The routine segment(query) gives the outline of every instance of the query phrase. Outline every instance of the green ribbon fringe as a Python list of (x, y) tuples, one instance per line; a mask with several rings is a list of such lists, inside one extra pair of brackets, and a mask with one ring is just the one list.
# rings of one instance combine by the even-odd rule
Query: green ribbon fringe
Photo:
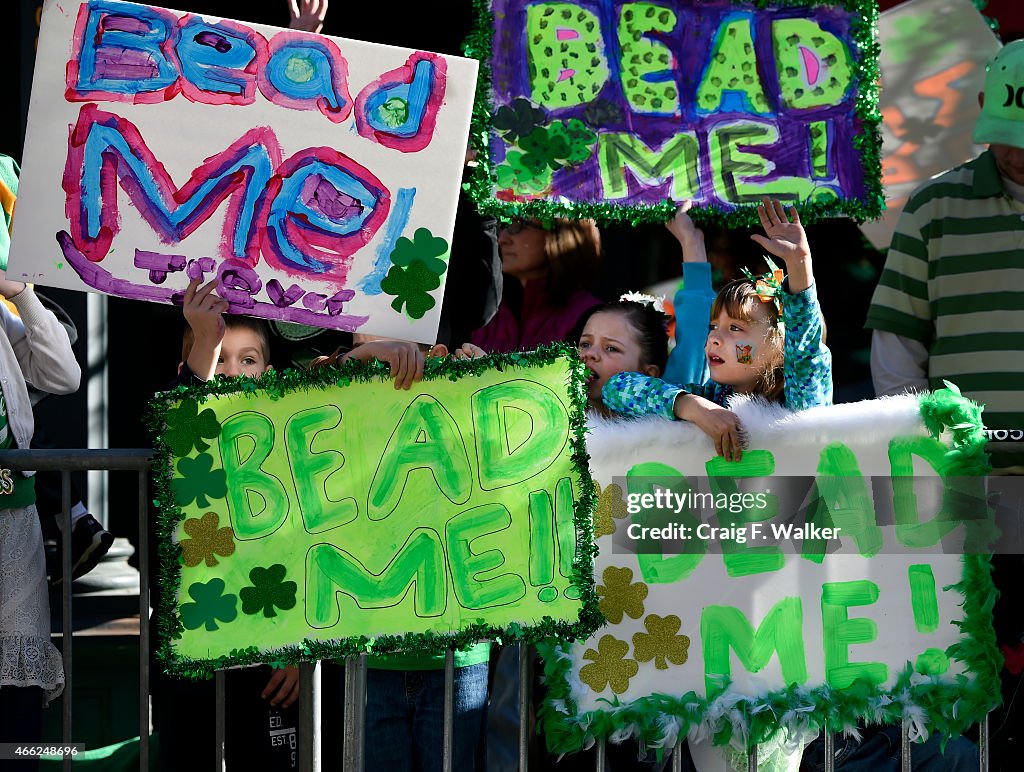
[[(480, 212), (504, 222), (516, 219), (536, 219), (546, 223), (555, 218), (594, 219), (603, 225), (638, 225), (644, 223), (664, 224), (673, 218), (678, 204), (668, 199), (661, 203), (626, 206), (609, 203), (565, 202), (542, 200), (507, 202), (495, 198), (495, 172), (490, 150), (491, 117), (493, 113), (491, 60), (494, 27), (491, 0), (473, 0), (475, 18), (473, 27), (463, 44), (463, 53), (479, 61), (476, 97), (471, 120), (469, 142), (476, 152), (476, 165), (464, 187)], [(734, 4), (761, 9), (785, 7), (812, 7), (824, 5), (845, 9), (852, 15), (851, 41), (855, 49), (854, 76), (858, 91), (853, 110), (860, 123), (860, 131), (852, 141), (859, 154), (865, 177), (864, 200), (852, 199), (804, 202), (797, 205), (803, 223), (810, 224), (844, 214), (859, 222), (877, 219), (885, 208), (885, 196), (881, 176), (881, 115), (879, 110), (880, 50), (876, 32), (878, 9), (876, 0), (733, 0)], [(690, 216), (697, 225), (727, 228), (760, 228), (756, 204), (729, 210), (716, 206), (704, 206), (690, 211)]]
[[(946, 738), (959, 735), (1001, 702), (1000, 671), (1003, 662), (992, 624), (992, 610), (998, 594), (992, 582), (990, 556), (971, 554), (962, 556), (963, 572), (961, 581), (946, 588), (962, 594), (963, 619), (956, 622), (962, 638), (944, 652), (950, 659), (963, 663), (966, 671), (950, 679), (920, 675), (909, 661), (889, 690), (861, 680), (838, 692), (827, 685), (808, 689), (794, 685), (753, 698), (724, 693), (709, 700), (691, 691), (679, 698), (658, 693), (626, 704), (614, 697), (604, 709), (581, 713), (573, 699), (573, 659), (566, 644), (549, 640), (538, 647), (544, 659), (544, 677), (549, 692), (537, 715), (552, 753), (574, 753), (603, 738), (618, 742), (633, 736), (642, 747), (670, 748), (692, 730), (718, 744), (749, 752), (758, 744), (773, 740), (784, 727), (792, 738), (807, 738), (827, 725), (830, 732), (856, 732), (858, 726), (901, 723), (905, 718), (923, 732), (936, 731)], [(948, 476), (968, 476), (988, 472), (979, 406), (963, 397), (954, 385), (920, 397), (920, 412), (928, 432), (937, 440), (944, 430), (952, 432), (953, 444), (945, 459)]]
[(218, 669), (264, 663), (278, 667), (301, 662), (345, 657), (361, 653), (435, 655), (451, 649), (463, 649), (485, 639), (503, 643), (519, 641), (535, 644), (544, 639), (584, 640), (606, 621), (598, 606), (593, 577), (593, 562), (597, 551), (593, 537), (593, 513), (597, 503), (585, 444), (586, 422), (585, 367), (573, 346), (561, 342), (528, 353), (494, 354), (471, 360), (456, 360), (450, 357), (426, 360), (424, 382), (477, 377), (490, 370), (523, 369), (564, 361), (570, 365), (570, 436), (571, 456), (579, 498), (573, 512), (578, 542), (571, 583), (580, 593), (581, 610), (577, 622), (544, 618), (528, 626), (514, 623), (502, 628), (479, 622), (449, 634), (428, 632), (328, 640), (305, 639), (301, 644), (268, 651), (252, 646), (206, 661), (175, 655), (171, 643), (184, 632), (175, 601), (181, 586), (181, 549), (174, 536), (184, 515), (172, 492), (173, 456), (164, 438), (167, 411), (181, 401), (191, 399), (201, 403), (209, 396), (235, 394), (276, 399), (293, 392), (389, 380), (389, 366), (377, 361), (368, 364), (351, 360), (339, 367), (326, 367), (311, 371), (291, 370), (266, 372), (259, 380), (216, 378), (198, 387), (179, 387), (156, 395), (149, 403), (145, 420), (154, 444), (153, 470), (158, 548), (158, 580), (163, 590), (157, 613), (158, 642), (157, 655), (171, 674), (191, 679), (209, 679)]

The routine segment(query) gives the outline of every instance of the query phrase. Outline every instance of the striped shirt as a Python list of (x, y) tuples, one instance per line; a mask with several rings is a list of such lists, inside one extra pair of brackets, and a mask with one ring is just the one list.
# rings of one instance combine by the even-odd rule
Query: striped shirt
[(1024, 428), (1024, 204), (1007, 195), (990, 150), (975, 159), (934, 178), (913, 193), (900, 219), (866, 321), (867, 328), (891, 332), (923, 343), (929, 349), (928, 376), (930, 389), (942, 388), (944, 379), (957, 384), (965, 395), (985, 405), (984, 420), (988, 429)]

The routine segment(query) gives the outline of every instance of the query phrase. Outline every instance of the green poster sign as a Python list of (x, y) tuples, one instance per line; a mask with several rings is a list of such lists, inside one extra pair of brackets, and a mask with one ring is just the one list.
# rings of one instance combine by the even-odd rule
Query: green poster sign
[(289, 662), (368, 651), (434, 653), (491, 637), (536, 638), (589, 635), (601, 620), (593, 590), (590, 520), (594, 497), (583, 442), (583, 383), (578, 358), (560, 346), (527, 355), (496, 355), (476, 361), (432, 360), (423, 381), (409, 391), (395, 390), (383, 367), (352, 363), (341, 370), (271, 373), (260, 380), (216, 381), (199, 388), (160, 395), (153, 403), (152, 419), (159, 490), (162, 577), (175, 602), (161, 611), (163, 657), (172, 672), (206, 676), (213, 668), (256, 662)]

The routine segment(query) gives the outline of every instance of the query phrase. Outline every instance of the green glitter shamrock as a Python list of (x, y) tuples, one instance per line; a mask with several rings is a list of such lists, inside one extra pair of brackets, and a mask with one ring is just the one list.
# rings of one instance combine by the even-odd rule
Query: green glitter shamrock
[(408, 266), (392, 266), (387, 275), (381, 282), (381, 290), (385, 293), (396, 297), (391, 306), (396, 312), (401, 312), (404, 304), (408, 316), (414, 319), (419, 319), (434, 306), (436, 301), (428, 293), (440, 286), (440, 278), (422, 262), (417, 260)]
[(681, 625), (681, 619), (675, 615), (663, 617), (652, 614), (643, 619), (647, 633), (636, 633), (632, 636), (635, 659), (640, 662), (646, 662), (654, 660), (656, 669), (668, 669), (667, 661), (677, 665), (682, 665), (687, 661), (690, 638), (684, 635), (678, 635)]
[(242, 611), (246, 614), (252, 615), (262, 611), (266, 618), (276, 617), (275, 606), (283, 610), (289, 610), (295, 606), (297, 585), (295, 581), (283, 581), (287, 571), (283, 564), (274, 564), (267, 568), (255, 567), (248, 573), (253, 586), (243, 588), (238, 592), (242, 602)]
[(219, 564), (216, 555), (227, 557), (234, 553), (235, 547), (232, 528), (228, 527), (219, 528), (219, 516), (214, 512), (207, 512), (200, 518), (191, 518), (184, 521), (183, 530), (191, 537), (180, 542), (184, 564), (189, 567), (194, 567), (205, 561), (206, 567), (213, 567)]
[(524, 165), (525, 154), (517, 151), (509, 151), (503, 163), (495, 167), (497, 188), (503, 190), (511, 189), (517, 193), (526, 195), (544, 193), (550, 188), (552, 181), (552, 171), (545, 165), (538, 170)]
[(599, 498), (594, 513), (594, 538), (615, 534), (616, 528), (615, 519), (624, 519), (627, 515), (627, 506), (621, 487), (615, 484), (611, 484), (602, 491), (595, 480), (595, 492)]
[(579, 119), (571, 118), (567, 122), (559, 121), (552, 122), (547, 129), (552, 140), (557, 139), (565, 144), (567, 151), (558, 157), (565, 159), (568, 165), (576, 165), (585, 161), (592, 155), (594, 146), (597, 140), (596, 134)]
[(603, 572), (604, 585), (597, 585), (596, 590), (599, 597), (599, 607), (609, 621), (615, 624), (620, 624), (625, 614), (637, 620), (644, 614), (644, 599), (648, 596), (649, 588), (644, 582), (632, 582), (633, 572), (630, 568), (609, 566)]
[(528, 134), (543, 123), (546, 119), (545, 111), (535, 106), (524, 98), (517, 98), (509, 104), (498, 108), (492, 119), (492, 125), (495, 130), (503, 133), (504, 139), (510, 143), (515, 143), (519, 138)]
[(225, 583), (221, 578), (215, 578), (206, 583), (196, 582), (189, 586), (188, 593), (195, 602), (182, 604), (180, 610), (182, 624), (187, 629), (196, 629), (204, 625), (206, 630), (211, 632), (219, 629), (217, 621), (228, 623), (237, 618), (237, 596), (232, 594), (224, 595)]
[(181, 506), (187, 506), (194, 500), (199, 507), (205, 508), (210, 506), (207, 498), (222, 499), (226, 496), (226, 475), (224, 469), (213, 469), (213, 456), (203, 453), (193, 459), (183, 458), (178, 461), (177, 468), (182, 477), (172, 479), (172, 485), (176, 502)]
[(620, 106), (608, 99), (598, 98), (587, 105), (582, 114), (583, 121), (593, 127), (598, 128), (603, 128), (611, 124), (624, 122), (625, 118), (624, 111)]
[(448, 244), (443, 238), (434, 236), (428, 228), (418, 228), (415, 232), (412, 240), (405, 237), (400, 237), (390, 255), (391, 262), (398, 266), (408, 266), (417, 261), (421, 262), (432, 273), (438, 276), (442, 275), (447, 269), (447, 263), (442, 258), (448, 251)]
[(609, 685), (616, 694), (624, 693), (628, 687), (630, 679), (637, 674), (639, 667), (637, 662), (631, 659), (624, 659), (630, 645), (606, 633), (599, 641), (597, 650), (587, 649), (583, 656), (584, 660), (592, 660), (592, 664), (581, 666), (579, 673), (580, 680), (597, 693), (604, 691)]
[(185, 399), (177, 407), (169, 409), (166, 416), (167, 429), (164, 438), (174, 455), (180, 457), (187, 456), (194, 446), (200, 453), (205, 451), (210, 447), (202, 438), (216, 438), (220, 433), (221, 427), (213, 410), (207, 409), (200, 412), (196, 400)]

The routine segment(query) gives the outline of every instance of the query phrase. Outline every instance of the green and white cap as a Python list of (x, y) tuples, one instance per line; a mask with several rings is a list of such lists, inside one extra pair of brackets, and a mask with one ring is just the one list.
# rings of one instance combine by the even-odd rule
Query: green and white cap
[(973, 136), (974, 142), (981, 144), (1002, 144), (1024, 149), (1024, 40), (1018, 40), (1005, 45), (987, 64), (984, 91), (984, 102)]

